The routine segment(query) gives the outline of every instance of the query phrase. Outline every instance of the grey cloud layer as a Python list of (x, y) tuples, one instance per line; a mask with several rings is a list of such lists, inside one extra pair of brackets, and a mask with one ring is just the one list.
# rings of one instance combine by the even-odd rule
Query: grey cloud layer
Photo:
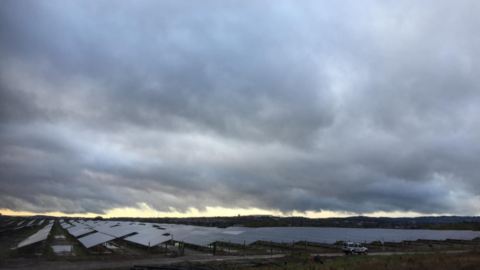
[(424, 213), (479, 214), (480, 192), (478, 158), (480, 151), (480, 102), (478, 61), (480, 54), (478, 4), (474, 2), (453, 3), (446, 1), (395, 4), (374, 1), (333, 3), (272, 1), (252, 2), (209, 1), (200, 3), (180, 1), (174, 3), (147, 1), (141, 3), (104, 1), (2, 1), (0, 12), (0, 208), (40, 212), (57, 210), (67, 213), (102, 213), (116, 207), (136, 207), (142, 202), (159, 211), (186, 210), (190, 207), (201, 209), (212, 206), (271, 209), (284, 212), (325, 210), (358, 213), (409, 211)]

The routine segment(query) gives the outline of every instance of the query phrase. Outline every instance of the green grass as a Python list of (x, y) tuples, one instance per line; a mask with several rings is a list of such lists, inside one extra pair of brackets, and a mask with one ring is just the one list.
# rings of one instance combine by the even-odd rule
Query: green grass
[(17, 256), (17, 251), (15, 250), (9, 250), (7, 251), (6, 251), (0, 254), (0, 259), (9, 259), (16, 258)]
[(73, 244), (73, 250), (75, 254), (75, 255), (80, 256), (87, 256), (88, 254), (88, 252), (86, 248), (78, 244)]
[[(259, 270), (276, 269), (322, 270), (395, 270), (400, 269), (423, 270), (435, 269), (436, 270), (452, 270), (456, 269), (471, 270), (480, 269), (480, 252), (469, 252), (453, 254), (443, 253), (438, 253), (407, 255), (381, 256), (352, 256), (338, 257), (334, 259), (323, 259), (324, 264), (303, 264), (304, 258), (289, 257), (291, 260), (284, 260), (280, 259), (276, 260), (279, 265), (273, 264), (254, 268)], [(223, 269), (252, 269), (247, 265), (243, 265), (241, 261), (231, 261), (223, 263)], [(252, 262), (264, 263), (268, 261), (264, 259), (256, 259), (247, 261)], [(192, 263), (193, 266), (197, 265), (202, 266), (206, 263)], [(220, 262), (213, 262), (208, 263), (215, 266)], [(187, 266), (188, 264), (183, 263), (179, 264), (173, 264)], [(289, 261), (285, 265), (284, 261)]]
[(53, 250), (50, 245), (46, 245), (46, 246), (43, 250), (42, 254), (42, 258), (53, 261), (58, 259), (54, 251)]
[(305, 259), (307, 259), (311, 256), (308, 254), (291, 254), (284, 257), (290, 258)]
[[(136, 252), (138, 253), (135, 255), (147, 255), (148, 253), (148, 249), (142, 248), (135, 246), (132, 243), (130, 246), (127, 242), (126, 247), (126, 254), (128, 254), (128, 250), (132, 250)], [(122, 250), (123, 253), (124, 244), (120, 244), (122, 245), (119, 245), (121, 250)]]

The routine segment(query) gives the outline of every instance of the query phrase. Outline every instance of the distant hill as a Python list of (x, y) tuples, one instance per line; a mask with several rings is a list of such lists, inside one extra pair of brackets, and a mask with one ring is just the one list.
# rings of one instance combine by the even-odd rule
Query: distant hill
[(354, 217), (343, 218), (346, 220), (367, 221), (375, 221), (394, 222), (398, 222), (409, 223), (414, 222), (422, 224), (440, 224), (449, 223), (470, 222), (480, 222), (480, 216), (436, 216), (432, 217), (432, 216), (417, 217), (407, 218), (409, 217), (401, 218), (379, 217), (373, 217), (358, 216)]
[[(257, 227), (286, 227), (290, 226), (301, 227), (332, 227), (355, 228), (383, 228), (406, 229), (426, 229), (449, 230), (480, 230), (480, 216), (434, 216), (412, 217), (375, 217), (357, 216), (342, 218), (320, 218), (314, 219), (303, 217), (283, 217), (267, 215), (253, 215), (249, 216), (209, 217), (173, 218), (168, 217), (160, 218), (138, 218), (128, 217), (114, 218), (109, 220), (135, 221), (182, 224), (211, 227), (229, 227), (234, 226)], [(45, 215), (37, 215), (33, 218), (44, 219), (71, 219), (68, 217), (57, 217)]]

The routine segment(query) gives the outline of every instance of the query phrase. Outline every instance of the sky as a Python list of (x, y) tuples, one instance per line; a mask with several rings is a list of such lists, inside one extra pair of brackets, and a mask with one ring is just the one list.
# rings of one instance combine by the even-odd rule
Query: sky
[(311, 217), (457, 215), (480, 215), (480, 69), (480, 1), (122, 1), (3, 0), (0, 4), (0, 213), (15, 215), (45, 214), (77, 216), (220, 216), (258, 214)]

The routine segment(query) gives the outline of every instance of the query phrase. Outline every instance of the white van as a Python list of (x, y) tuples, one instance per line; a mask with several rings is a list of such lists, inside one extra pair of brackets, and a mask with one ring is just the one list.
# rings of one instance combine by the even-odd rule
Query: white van
[(359, 243), (349, 242), (344, 242), (343, 247), (343, 252), (348, 255), (349, 254), (353, 254), (357, 253), (367, 255), (368, 253), (368, 248), (364, 247)]

